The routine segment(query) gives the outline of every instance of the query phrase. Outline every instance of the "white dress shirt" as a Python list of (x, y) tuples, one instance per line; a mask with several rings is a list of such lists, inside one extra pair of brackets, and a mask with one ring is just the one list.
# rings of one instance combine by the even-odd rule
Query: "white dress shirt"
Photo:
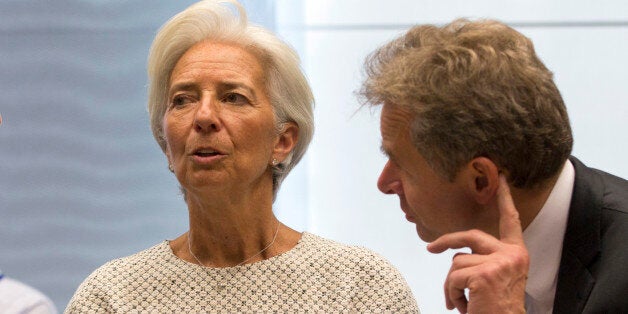
[(568, 218), (569, 210), (575, 177), (575, 172), (572, 163), (567, 160), (545, 204), (531, 223), (523, 232), (523, 238), (529, 253), (530, 265), (527, 282), (525, 290), (526, 294), (525, 304), (527, 313), (552, 313), (555, 295), (563, 242)]

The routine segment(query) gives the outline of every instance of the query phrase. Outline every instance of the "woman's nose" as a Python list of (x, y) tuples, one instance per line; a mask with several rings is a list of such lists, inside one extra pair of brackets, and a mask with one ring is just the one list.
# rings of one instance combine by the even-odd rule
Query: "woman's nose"
[(396, 171), (394, 171), (393, 166), (389, 160), (384, 167), (379, 177), (377, 184), (378, 188), (382, 193), (387, 194), (402, 194), (401, 188), (401, 184), (400, 180), (396, 177)]
[(200, 105), (195, 113), (194, 126), (197, 131), (202, 132), (218, 131), (220, 128), (219, 109), (216, 105), (218, 102), (210, 97), (205, 97), (201, 99)]

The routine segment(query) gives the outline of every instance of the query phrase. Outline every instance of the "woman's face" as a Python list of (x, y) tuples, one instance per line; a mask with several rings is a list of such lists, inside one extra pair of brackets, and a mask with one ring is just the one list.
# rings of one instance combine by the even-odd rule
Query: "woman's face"
[[(235, 45), (205, 41), (192, 46), (178, 61), (171, 74), (169, 85), (169, 104), (164, 117), (164, 132), (167, 145), (166, 154), (181, 185), (189, 192), (208, 190), (234, 189), (241, 192), (263, 182), (267, 184), (272, 182), (270, 164), (274, 157), (281, 161), (285, 156), (286, 137), (294, 136), (287, 141), (296, 140), (295, 126), (291, 125), (288, 132), (281, 135), (276, 134), (273, 111), (266, 90), (262, 67), (255, 55)], [(289, 143), (288, 152), (294, 144)]]

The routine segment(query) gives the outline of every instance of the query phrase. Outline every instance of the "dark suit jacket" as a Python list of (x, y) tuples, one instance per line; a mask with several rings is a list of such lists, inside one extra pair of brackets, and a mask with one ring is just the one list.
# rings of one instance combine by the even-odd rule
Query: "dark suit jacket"
[(575, 169), (575, 182), (563, 247), (553, 311), (553, 313), (628, 313), (628, 181), (601, 171), (587, 167), (575, 158), (569, 158)]

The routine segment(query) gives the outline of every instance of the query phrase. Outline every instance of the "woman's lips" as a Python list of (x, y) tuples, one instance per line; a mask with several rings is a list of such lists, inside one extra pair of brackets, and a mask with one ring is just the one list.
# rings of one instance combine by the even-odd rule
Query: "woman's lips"
[(197, 164), (202, 165), (208, 165), (216, 162), (221, 159), (227, 156), (216, 152), (209, 153), (205, 152), (198, 152), (191, 155), (192, 160)]
[(199, 146), (193, 150), (189, 155), (193, 162), (200, 165), (208, 165), (213, 163), (221, 159), (226, 155), (221, 151), (210, 146)]

